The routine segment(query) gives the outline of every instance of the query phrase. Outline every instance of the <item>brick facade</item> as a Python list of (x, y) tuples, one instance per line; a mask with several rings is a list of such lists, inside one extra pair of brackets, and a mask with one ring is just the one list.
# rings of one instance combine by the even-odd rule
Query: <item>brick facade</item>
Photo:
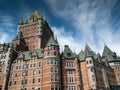
[(0, 90), (105, 90), (109, 90), (112, 85), (120, 85), (120, 70), (119, 66), (120, 58), (116, 56), (117, 60), (110, 58), (107, 57), (106, 52), (110, 50), (106, 50), (106, 45), (105, 47), (103, 55), (97, 54), (92, 51), (88, 45), (86, 45), (85, 50), (80, 52), (79, 54), (74, 54), (67, 44), (66, 46), (65, 44), (64, 50), (61, 54), (60, 52), (60, 48), (57, 39), (54, 38), (54, 35), (48, 23), (41, 16), (38, 12), (37, 9), (29, 18), (24, 21), (21, 18), (18, 24), (18, 28), (16, 37), (15, 37), (11, 43), (5, 44), (0, 44)]

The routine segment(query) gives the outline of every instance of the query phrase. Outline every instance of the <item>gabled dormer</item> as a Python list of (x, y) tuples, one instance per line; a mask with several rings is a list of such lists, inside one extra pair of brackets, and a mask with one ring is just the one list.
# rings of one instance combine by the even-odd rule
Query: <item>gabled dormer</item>
[(57, 41), (55, 40), (53, 36), (51, 36), (47, 44), (46, 43), (46, 47), (44, 49), (44, 57), (58, 57), (59, 55), (59, 45)]
[(67, 59), (71, 59), (75, 58), (75, 55), (69, 47), (70, 46), (66, 45), (64, 46), (64, 50), (62, 56), (62, 57)]

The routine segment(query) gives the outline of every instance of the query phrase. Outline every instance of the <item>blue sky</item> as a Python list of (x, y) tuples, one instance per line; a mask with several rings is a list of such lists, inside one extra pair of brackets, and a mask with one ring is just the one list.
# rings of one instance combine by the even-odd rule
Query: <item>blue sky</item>
[(119, 55), (120, 55), (120, 0), (18, 0), (20, 1), (14, 0), (1, 0), (0, 3), (0, 43), (9, 42), (15, 37), (17, 29), (17, 25), (19, 20), (21, 17), (25, 19), (32, 13), (36, 10), (36, 9), (43, 14), (43, 17), (45, 17), (47, 21), (50, 25), (55, 34), (56, 38), (57, 37), (60, 44), (61, 50), (63, 50), (64, 45), (67, 44), (71, 47), (72, 50), (77, 52), (77, 53), (81, 51), (81, 49), (84, 49), (86, 43), (88, 43), (91, 48), (96, 52), (98, 52), (102, 53), (104, 45), (104, 43)]

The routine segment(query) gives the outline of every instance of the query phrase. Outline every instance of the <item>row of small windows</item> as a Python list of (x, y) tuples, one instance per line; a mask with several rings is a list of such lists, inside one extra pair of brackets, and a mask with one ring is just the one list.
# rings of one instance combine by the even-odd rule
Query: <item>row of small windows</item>
[(60, 72), (60, 69), (58, 67), (51, 67), (51, 72), (56, 72), (54, 73), (58, 72), (56, 73)]
[(90, 60), (85, 62), (87, 62), (87, 64), (92, 64), (92, 61)]
[[(34, 77), (32, 80), (32, 84), (39, 83), (41, 83), (41, 78), (35, 79)], [(28, 84), (28, 80), (26, 79), (22, 80), (21, 81), (21, 85), (25, 85)], [(11, 82), (13, 81), (9, 81), (9, 86), (16, 85), (17, 85), (17, 81)]]
[(59, 65), (60, 64), (59, 60), (53, 59), (48, 59), (47, 62), (47, 64), (52, 64)]
[(51, 81), (60, 81), (60, 79), (59, 75), (52, 75), (51, 77)]
[(51, 90), (60, 90), (60, 85), (51, 85)]
[[(32, 67), (36, 67), (36, 64), (34, 63), (30, 64), (25, 64), (23, 65), (23, 69), (29, 68)], [(16, 66), (17, 71), (18, 70), (22, 69), (22, 67), (20, 66)], [(42, 65), (40, 61), (38, 64), (38, 67), (41, 67)], [(15, 69), (13, 68), (12, 66), (11, 70)]]
[(118, 64), (119, 66), (120, 62), (114, 62), (114, 64)]
[(73, 67), (74, 65), (74, 63), (72, 62), (66, 62), (66, 67)]
[[(48, 51), (47, 54), (47, 56), (50, 56), (50, 51)], [(54, 56), (58, 55), (57, 54), (55, 50), (54, 52)]]
[(77, 86), (72, 85), (74, 86), (70, 85), (72, 86), (68, 86), (68, 90), (77, 90), (76, 87)]
[[(28, 76), (28, 74), (29, 76), (28, 71), (23, 71), (22, 74), (23, 78), (24, 76)], [(10, 78), (14, 77), (18, 77), (18, 74), (17, 73), (13, 76), (12, 72), (11, 74), (10, 72)], [(36, 70), (33, 70), (32, 73), (32, 75), (37, 75)], [(38, 70), (38, 74), (41, 74), (41, 70)]]

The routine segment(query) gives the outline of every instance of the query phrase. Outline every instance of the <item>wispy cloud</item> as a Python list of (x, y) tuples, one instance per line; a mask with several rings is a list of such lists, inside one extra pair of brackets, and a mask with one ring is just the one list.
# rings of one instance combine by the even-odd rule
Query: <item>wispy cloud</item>
[(13, 38), (15, 34), (16, 31), (15, 30), (16, 24), (15, 26), (14, 19), (15, 19), (12, 15), (6, 14), (2, 12), (0, 12), (0, 19), (1, 17), (0, 24), (1, 22), (0, 27), (0, 43), (4, 43), (5, 41), (5, 43), (10, 42)]
[[(114, 32), (113, 27), (115, 26), (111, 26), (111, 22), (110, 22), (112, 10), (113, 10), (113, 6), (114, 8), (117, 1), (118, 0), (110, 0), (112, 1), (106, 0), (70, 0), (69, 1), (63, 0), (60, 1), (56, 0), (45, 0), (48, 5), (50, 10), (53, 15), (59, 18), (66, 20), (67, 22), (71, 22), (71, 25), (73, 25), (75, 29), (73, 32), (77, 32), (77, 34), (73, 36), (69, 36), (69, 38), (67, 38), (67, 40), (65, 38), (61, 38), (65, 36), (62, 34), (61, 34), (60, 39), (65, 39), (65, 41), (70, 41), (71, 43), (71, 45), (73, 45), (72, 43), (74, 42), (75, 47), (79, 49), (80, 48), (83, 48), (83, 46), (85, 43), (86, 42), (90, 44), (91, 48), (97, 52), (102, 52), (104, 45), (104, 41), (109, 47), (110, 45), (110, 48), (118, 53), (119, 53), (120, 49), (119, 47), (120, 43), (118, 40), (119, 37), (120, 39), (120, 28), (118, 31)], [(68, 32), (70, 31), (65, 30), (64, 30), (66, 34), (67, 35), (66, 31)], [(66, 44), (64, 43), (62, 43), (63, 41), (62, 42), (61, 40), (61, 44)], [(61, 33), (63, 33), (59, 31), (57, 31)], [(56, 31), (56, 28), (52, 28), (55, 29)], [(77, 38), (75, 37), (78, 36)], [(81, 44), (81, 47), (80, 46)]]

